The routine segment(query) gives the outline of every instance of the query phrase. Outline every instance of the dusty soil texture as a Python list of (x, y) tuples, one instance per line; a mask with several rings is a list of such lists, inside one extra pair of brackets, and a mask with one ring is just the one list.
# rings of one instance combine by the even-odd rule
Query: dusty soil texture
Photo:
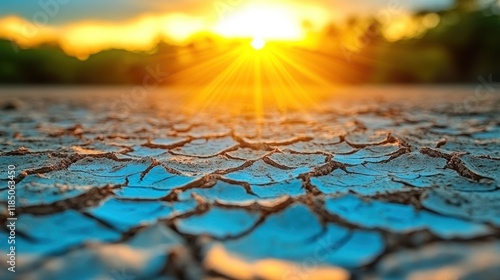
[(279, 113), (268, 112), (257, 121), (251, 111), (237, 115), (226, 114), (223, 108), (214, 113), (182, 114), (183, 100), (173, 90), (159, 89), (138, 97), (125, 88), (39, 89), (1, 89), (0, 164), (0, 221), (7, 224), (8, 165), (16, 166), (16, 274), (7, 271), (8, 228), (0, 229), (1, 279), (402, 279), (497, 279), (500, 272), (500, 90), (479, 87), (415, 88), (355, 88), (338, 90), (317, 109)]

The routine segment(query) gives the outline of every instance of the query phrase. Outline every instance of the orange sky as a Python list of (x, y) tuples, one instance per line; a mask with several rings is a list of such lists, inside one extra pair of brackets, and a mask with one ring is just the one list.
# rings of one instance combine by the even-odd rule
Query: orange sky
[[(84, 59), (89, 55), (105, 49), (118, 48), (133, 51), (146, 51), (152, 49), (157, 43), (159, 38), (170, 43), (183, 44), (199, 34), (204, 34), (208, 33), (227, 38), (259, 38), (271, 40), (304, 41), (307, 32), (319, 31), (328, 23), (344, 16), (345, 7), (336, 9), (325, 1), (267, 0), (214, 0), (213, 2), (201, 4), (197, 1), (195, 6), (192, 1), (173, 1), (181, 7), (174, 11), (164, 11), (158, 6), (159, 13), (150, 12), (119, 20), (86, 19), (55, 24), (50, 22), (50, 13), (46, 13), (48, 24), (43, 24), (25, 19), (16, 14), (0, 18), (0, 37), (7, 38), (15, 41), (22, 47), (30, 47), (49, 42), (58, 43), (67, 54)], [(310, 23), (307, 31), (304, 27), (305, 22)], [(402, 11), (390, 11), (395, 16)], [(158, 5), (162, 2), (152, 1)], [(63, 11), (64, 6), (57, 9)]]

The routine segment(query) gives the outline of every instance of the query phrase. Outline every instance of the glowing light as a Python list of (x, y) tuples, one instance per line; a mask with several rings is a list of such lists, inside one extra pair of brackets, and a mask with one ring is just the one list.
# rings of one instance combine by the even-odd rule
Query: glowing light
[(6, 38), (15, 41), (19, 45), (26, 48), (30, 47), (34, 47), (46, 43), (50, 43), (57, 41), (59, 32), (56, 28), (47, 25), (43, 25), (39, 24), (36, 25), (26, 20), (16, 16), (8, 16), (4, 18), (0, 18), (0, 38)]
[[(284, 275), (292, 277), (293, 273), (298, 271), (302, 268), (293, 263), (275, 259), (264, 259), (253, 262), (246, 261), (237, 256), (226, 251), (222, 245), (217, 244), (208, 251), (207, 256), (204, 261), (205, 266), (216, 271), (220, 271), (224, 274), (236, 279), (284, 279)], [(337, 267), (322, 267), (308, 268), (300, 272), (308, 275), (310, 279), (333, 279), (340, 280), (349, 279), (349, 274), (345, 269)]]
[(225, 37), (240, 38), (253, 38), (258, 37), (263, 39), (286, 40), (300, 40), (304, 38), (304, 31), (301, 25), (301, 19), (294, 11), (287, 6), (283, 6), (267, 4), (256, 5), (247, 6), (241, 9), (233, 12), (216, 26), (214, 31), (219, 34)]
[(48, 25), (34, 24), (24, 19), (14, 16), (0, 18), (0, 38), (7, 38), (13, 40), (23, 47), (33, 47), (46, 43), (57, 43), (69, 55), (84, 59), (90, 55), (108, 49), (122, 49), (130, 51), (149, 51), (155, 47), (159, 38), (174, 44), (182, 44), (187, 42), (199, 32), (204, 31), (207, 24), (203, 18), (179, 13), (172, 13), (164, 15), (148, 15), (121, 22), (109, 22), (89, 20), (62, 25)]
[(266, 43), (265, 40), (259, 37), (255, 37), (251, 43), (251, 46), (256, 50), (261, 50), (265, 47)]
[[(17, 16), (0, 17), (0, 38), (6, 38), (14, 41), (22, 47), (33, 47), (43, 44), (58, 44), (69, 55), (84, 59), (93, 54), (108, 49), (122, 49), (130, 51), (152, 51), (160, 39), (170, 44), (186, 45), (199, 38), (210, 36), (226, 39), (244, 39), (261, 38), (266, 41), (287, 41), (304, 46), (314, 43), (309, 35), (313, 32), (321, 32), (325, 26), (331, 22), (331, 9), (326, 9), (323, 4), (303, 3), (292, 0), (263, 0), (241, 1), (218, 1), (224, 2), (226, 9), (223, 18), (214, 19), (212, 9), (205, 12), (195, 12), (190, 9), (181, 9), (142, 15), (120, 21), (99, 20), (89, 19), (59, 24), (37, 24)], [(430, 24), (434, 23), (432, 18), (427, 20)]]
[(176, 13), (165, 16), (159, 20), (163, 22), (164, 29), (163, 27), (164, 36), (171, 39), (175, 42), (181, 43), (187, 41), (191, 37), (198, 32), (202, 31), (207, 24), (203, 19), (178, 13)]

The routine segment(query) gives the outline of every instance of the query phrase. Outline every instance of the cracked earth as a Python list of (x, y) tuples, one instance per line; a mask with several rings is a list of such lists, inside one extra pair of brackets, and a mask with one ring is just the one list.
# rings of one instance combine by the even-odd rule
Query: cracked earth
[[(0, 279), (399, 279), (495, 279), (500, 273), (500, 94), (474, 97), (474, 88), (392, 88), (364, 89), (344, 89), (322, 102), (322, 109), (284, 114), (269, 112), (256, 123), (251, 114), (227, 115), (222, 110), (218, 114), (186, 116), (177, 111), (183, 100), (156, 90), (140, 102), (129, 101), (126, 114), (110, 110), (116, 100), (131, 100), (124, 89), (45, 89), (35, 93), (33, 89), (1, 89), (0, 168), (16, 165), (17, 265), (15, 277), (3, 267)], [(3, 174), (0, 189), (0, 221), (7, 222), (7, 180)], [(1, 249), (5, 252), (8, 233), (4, 227), (0, 231)], [(1, 253), (2, 265), (6, 266), (6, 254)]]

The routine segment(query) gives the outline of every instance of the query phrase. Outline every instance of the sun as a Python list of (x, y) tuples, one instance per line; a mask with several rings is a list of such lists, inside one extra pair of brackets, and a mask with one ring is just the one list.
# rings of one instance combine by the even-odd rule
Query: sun
[(267, 4), (254, 4), (245, 6), (232, 12), (215, 26), (214, 32), (227, 38), (259, 38), (254, 40), (257, 46), (263, 47), (262, 40), (274, 40), (297, 41), (301, 40), (305, 37), (305, 32), (302, 26), (301, 21), (296, 12), (288, 6)]
[(253, 39), (251, 43), (252, 48), (256, 50), (261, 50), (265, 47), (266, 43), (266, 42), (263, 38), (259, 37), (257, 37)]

